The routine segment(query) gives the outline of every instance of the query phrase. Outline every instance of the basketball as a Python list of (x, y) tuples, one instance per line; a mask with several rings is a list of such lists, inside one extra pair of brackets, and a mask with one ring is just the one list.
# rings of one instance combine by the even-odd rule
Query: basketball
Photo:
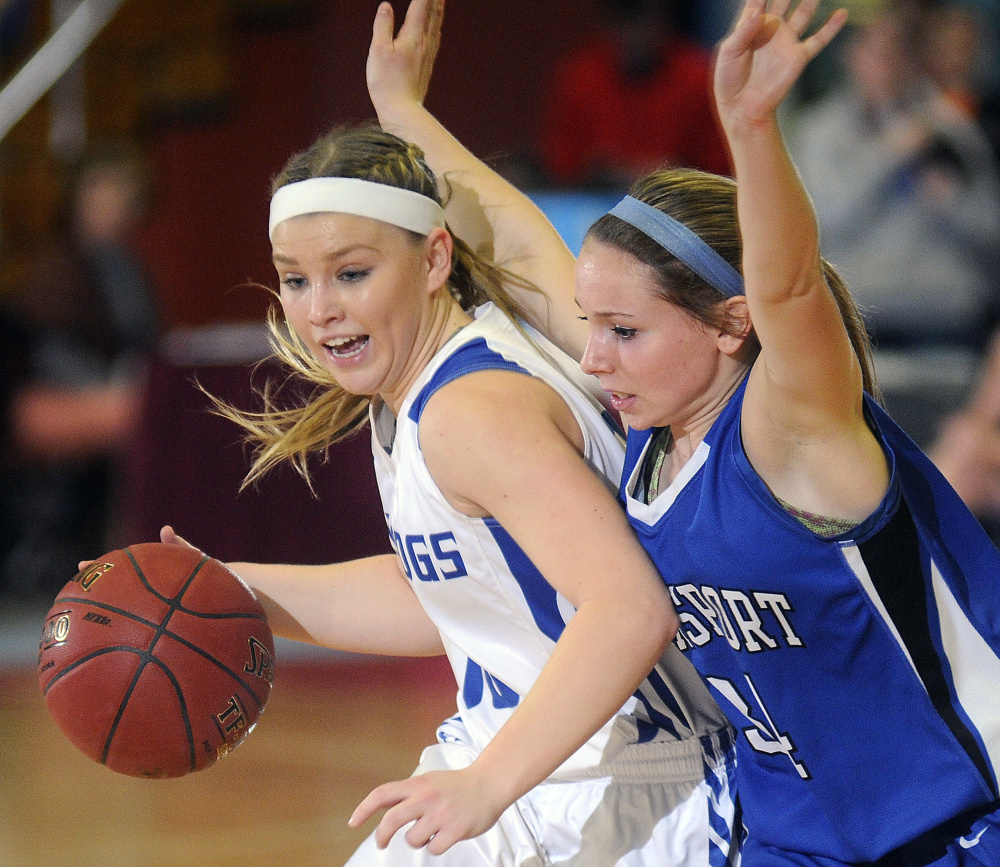
[(44, 622), (39, 648), (37, 675), (48, 712), (69, 740), (90, 758), (121, 774), (150, 778), (176, 777), (206, 768), (233, 750), (249, 733), (265, 708), (273, 682), (274, 642), (265, 614), (251, 589), (219, 561), (177, 544), (147, 543), (116, 550), (96, 560), (70, 580), (59, 593)]

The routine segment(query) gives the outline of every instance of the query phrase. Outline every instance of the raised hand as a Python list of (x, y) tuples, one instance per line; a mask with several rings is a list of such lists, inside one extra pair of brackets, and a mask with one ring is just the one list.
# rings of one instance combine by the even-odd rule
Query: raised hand
[(390, 2), (382, 2), (377, 10), (366, 68), (366, 76), (370, 97), (380, 117), (391, 109), (408, 104), (422, 104), (427, 92), (434, 64), (440, 44), (441, 28), (444, 11), (444, 0), (412, 0), (398, 34), (394, 36), (394, 12)]
[(803, 0), (789, 13), (791, 0), (773, 0), (768, 9), (768, 0), (747, 0), (735, 27), (720, 45), (715, 67), (715, 93), (721, 120), (727, 129), (737, 125), (756, 125), (771, 118), (810, 60), (829, 44), (847, 20), (847, 10), (836, 10), (821, 27), (808, 37), (803, 35), (815, 13), (820, 0)]
[(495, 804), (488, 788), (474, 767), (461, 770), (430, 772), (399, 781), (383, 784), (372, 791), (357, 808), (348, 823), (352, 827), (357, 828), (380, 809), (387, 809), (374, 834), (379, 848), (385, 848), (394, 834), (410, 822), (414, 823), (405, 833), (406, 843), (415, 848), (426, 846), (429, 853), (439, 856), (458, 841), (480, 835), (494, 825), (506, 807), (506, 803)]

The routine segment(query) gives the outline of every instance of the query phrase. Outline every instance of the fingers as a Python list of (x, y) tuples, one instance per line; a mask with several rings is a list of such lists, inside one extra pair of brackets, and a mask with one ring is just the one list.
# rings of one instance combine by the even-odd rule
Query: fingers
[[(791, 0), (772, 0), (769, 12), (775, 17), (784, 18), (791, 4)], [(807, 0), (803, 0), (799, 5), (809, 1)]]
[(391, 4), (382, 1), (376, 13), (366, 68), (366, 77), (370, 93), (381, 122), (391, 121), (397, 109), (415, 102), (421, 105), (426, 95), (440, 43), (440, 33), (444, 5), (442, 0), (411, 0), (399, 31), (394, 35), (395, 20)]
[(430, 13), (428, 19), (428, 31), (436, 34), (440, 34), (445, 8), (445, 0), (431, 0)]
[[(803, 46), (808, 50), (810, 58), (816, 56), (833, 38), (847, 20), (848, 12), (842, 8), (835, 11), (818, 31), (810, 37), (802, 41)], [(821, 0), (801, 0), (788, 19), (788, 24), (799, 37), (803, 34), (814, 16)], [(773, 14), (779, 14), (775, 9)]]
[(810, 58), (814, 57), (830, 43), (848, 20), (848, 11), (842, 8), (835, 11), (823, 26), (815, 33), (802, 42)]
[(348, 821), (349, 827), (354, 828), (360, 827), (379, 809), (396, 804), (402, 796), (387, 797), (387, 790), (394, 784), (390, 783), (377, 787), (357, 806)]
[(427, 843), (426, 847), (428, 852), (433, 855), (441, 855), (451, 847), (462, 839), (461, 835), (443, 829), (433, 834)]
[[(192, 545), (177, 534), (170, 525), (166, 525), (161, 528), (159, 536), (162, 543), (167, 544), (181, 545), (194, 550), (198, 550)], [(81, 572), (97, 561), (92, 559), (79, 561), (77, 568)]]
[(165, 525), (160, 532), (160, 541), (165, 544), (179, 545), (194, 550), (200, 550), (175, 532), (171, 526)]
[(405, 38), (412, 39), (433, 33), (440, 22), (443, 12), (440, 0), (411, 0), (406, 12), (403, 23), (400, 29), (399, 38)]
[(433, 54), (436, 54), (440, 44), (442, 27), (444, 12), (445, 0), (430, 0), (430, 6), (425, 29), (425, 36), (433, 47)]
[(835, 11), (825, 23), (816, 32), (804, 40), (802, 36), (816, 12), (821, 0), (802, 0), (789, 12), (790, 0), (772, 0), (768, 8), (768, 0), (747, 0), (726, 47), (735, 55), (753, 48), (767, 20), (776, 26), (788, 15), (786, 24), (798, 38), (810, 60), (830, 43), (849, 18), (847, 10), (842, 8)]
[[(399, 781), (378, 786), (358, 805), (348, 822), (349, 827), (358, 828), (382, 808), (387, 810), (376, 829), (374, 835), (377, 846), (382, 849), (386, 848), (394, 834), (404, 826), (421, 818), (423, 809), (416, 800), (408, 797), (407, 781)], [(433, 836), (434, 830), (426, 830), (429, 823), (425, 821), (422, 828), (418, 822), (406, 835), (407, 842), (416, 848), (423, 845)]]
[(788, 22), (795, 32), (801, 35), (805, 30), (811, 20), (819, 4), (819, 0), (801, 0), (788, 18)]
[(371, 45), (371, 51), (391, 49), (395, 24), (393, 7), (387, 0), (383, 0), (378, 6), (373, 24), (373, 35)]
[(767, 0), (747, 0), (744, 6), (739, 20), (742, 21), (746, 19), (765, 12), (767, 5)]
[(406, 843), (413, 848), (426, 847), (431, 854), (440, 855), (461, 839), (475, 832), (467, 817), (461, 817), (448, 807), (449, 798), (442, 798), (440, 789), (419, 776), (378, 786), (358, 806), (348, 821), (350, 827), (357, 828), (382, 809), (387, 810), (373, 833), (378, 848), (385, 849), (396, 833), (409, 825), (404, 836)]
[[(405, 835), (406, 842), (413, 848), (422, 848), (426, 846), (432, 854), (442, 854), (451, 844), (444, 845), (443, 835), (439, 834), (438, 823), (432, 820), (430, 816), (425, 814), (412, 817), (408, 819), (403, 818), (408, 811), (403, 811), (401, 804), (387, 812), (376, 832), (376, 839), (386, 825), (386, 846), (394, 833), (409, 822), (414, 822)], [(436, 850), (431, 848), (437, 840), (437, 845), (443, 847)], [(399, 815), (393, 815), (396, 811), (400, 811)], [(438, 841), (439, 835), (443, 838)]]
[(764, 8), (767, 0), (748, 0), (742, 11), (740, 16), (732, 31), (719, 47), (719, 55), (727, 55), (731, 58), (738, 58), (751, 50), (757, 40), (765, 21)]
[(425, 847), (433, 856), (442, 854), (463, 837), (462, 826), (454, 823), (454, 817), (450, 820), (446, 818), (449, 812), (443, 805), (428, 797), (430, 793), (408, 792), (387, 810), (375, 832), (376, 842), (381, 849), (387, 847), (393, 836), (403, 828), (410, 825), (404, 836), (406, 843), (416, 849)]

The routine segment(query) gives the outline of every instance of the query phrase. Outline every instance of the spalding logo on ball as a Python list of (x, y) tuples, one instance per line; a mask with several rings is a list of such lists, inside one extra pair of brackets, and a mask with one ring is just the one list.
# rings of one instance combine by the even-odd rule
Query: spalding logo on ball
[(64, 586), (48, 613), (39, 645), (38, 678), (48, 711), (66, 736), (87, 756), (122, 774), (151, 778), (176, 777), (208, 767), (233, 750), (248, 735), (264, 710), (273, 682), (275, 652), (272, 634), (262, 607), (249, 587), (222, 563), (183, 546), (147, 542), (112, 552), (98, 559)]

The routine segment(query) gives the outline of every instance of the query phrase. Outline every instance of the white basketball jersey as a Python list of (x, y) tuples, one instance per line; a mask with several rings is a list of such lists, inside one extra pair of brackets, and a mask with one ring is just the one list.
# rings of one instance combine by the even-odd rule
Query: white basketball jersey
[[(609, 490), (614, 491), (623, 461), (623, 440), (614, 422), (586, 387), (587, 380), (576, 363), (535, 332), (532, 336), (551, 358), (547, 361), (499, 309), (488, 303), (478, 311), (476, 320), (454, 335), (430, 362), (408, 394), (396, 420), (383, 404), (372, 412), (373, 451), (377, 479), (392, 543), (421, 603), (439, 630), (459, 686), (459, 713), (480, 751), (491, 739), (533, 685), (573, 612), (573, 607), (550, 586), (496, 520), (464, 516), (449, 505), (426, 469), (418, 437), (418, 424), (423, 405), (439, 387), (466, 373), (489, 369), (515, 370), (543, 379), (563, 397), (576, 416), (585, 440), (585, 458), (609, 481)], [(563, 766), (566, 771), (598, 764), (608, 736), (610, 723)]]

